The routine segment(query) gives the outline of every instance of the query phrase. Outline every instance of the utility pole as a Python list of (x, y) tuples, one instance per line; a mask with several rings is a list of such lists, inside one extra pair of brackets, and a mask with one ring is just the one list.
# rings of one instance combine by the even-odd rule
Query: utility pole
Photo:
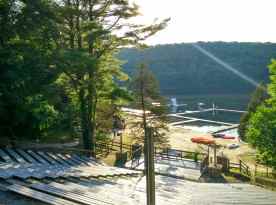
[(155, 178), (154, 159), (154, 142), (153, 137), (152, 128), (146, 128), (145, 139), (145, 163), (146, 184), (147, 198), (147, 205), (155, 205)]

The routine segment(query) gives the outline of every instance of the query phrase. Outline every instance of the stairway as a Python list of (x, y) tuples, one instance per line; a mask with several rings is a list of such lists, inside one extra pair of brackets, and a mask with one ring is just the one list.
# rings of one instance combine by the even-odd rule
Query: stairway
[[(29, 204), (26, 197), (33, 199), (32, 204), (73, 205), (112, 205), (110, 204), (119, 205), (124, 204), (129, 205), (146, 204), (146, 192), (145, 188), (146, 180), (144, 176), (140, 175), (138, 171), (106, 166), (100, 164), (92, 158), (82, 156), (43, 152), (39, 152), (31, 150), (11, 150), (1, 149), (0, 154), (0, 184), (2, 188), (7, 190), (6, 198), (11, 196), (11, 192), (25, 197), (15, 203), (21, 205)], [(276, 193), (265, 189), (248, 184), (229, 184), (201, 183), (178, 179), (174, 177), (156, 175), (156, 205), (168, 205), (172, 204), (179, 205), (237, 204), (270, 205), (276, 205)], [(164, 162), (160, 162), (161, 166), (177, 166), (180, 168), (198, 169), (197, 165), (186, 162), (181, 164), (176, 161), (170, 161), (170, 165)], [(0, 198), (2, 193), (0, 190)]]

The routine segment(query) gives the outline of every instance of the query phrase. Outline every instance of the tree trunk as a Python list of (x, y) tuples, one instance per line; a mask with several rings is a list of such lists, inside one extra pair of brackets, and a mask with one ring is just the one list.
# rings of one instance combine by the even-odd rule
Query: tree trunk
[(90, 72), (92, 73), (89, 73), (89, 78), (88, 93), (88, 97), (87, 101), (88, 107), (87, 117), (88, 115), (88, 127), (90, 131), (91, 147), (91, 152), (93, 157), (96, 157), (96, 138), (95, 131), (96, 133), (95, 126), (95, 110), (96, 106), (95, 103), (97, 102), (95, 97), (96, 91), (94, 83), (95, 83), (93, 76), (94, 76), (94, 73)]
[[(88, 97), (87, 102), (88, 106), (88, 110), (87, 114), (88, 118), (88, 126), (90, 130), (91, 150), (93, 158), (94, 157), (96, 157), (96, 144), (95, 125), (95, 119), (94, 100), (93, 102), (94, 98), (96, 87), (95, 89), (94, 72), (92, 67), (91, 70), (88, 74), (89, 76), (89, 83), (87, 91), (88, 91)], [(89, 21), (93, 22), (93, 17), (92, 13), (93, 3), (91, 0), (88, 1), (89, 15)], [(87, 42), (89, 43), (88, 47), (89, 53), (92, 57), (94, 52), (93, 49), (93, 42)]]
[[(78, 14), (76, 18), (76, 26), (77, 36), (77, 40), (78, 48), (81, 49), (82, 47), (82, 37), (81, 33), (82, 34), (80, 26), (80, 14)], [(76, 0), (76, 6), (79, 12), (80, 8), (80, 4), (79, 0)]]
[(96, 156), (96, 117), (97, 101), (98, 101), (97, 98), (97, 94), (95, 86), (93, 86), (94, 90), (93, 88), (94, 92), (93, 90), (94, 95), (93, 99), (94, 99), (92, 107), (92, 117), (91, 121), (92, 125), (92, 144), (93, 154), (94, 152)]
[(83, 143), (83, 149), (88, 150), (92, 150), (92, 145), (91, 138), (92, 140), (91, 133), (89, 123), (87, 108), (86, 101), (84, 94), (84, 89), (81, 88), (79, 95), (80, 106), (81, 118), (82, 133)]
[[(147, 128), (146, 111), (144, 97), (144, 85), (143, 78), (141, 77), (140, 90), (141, 103), (141, 107), (143, 112), (143, 121), (144, 137), (144, 172), (146, 172), (148, 163), (147, 160), (147, 146), (148, 148), (147, 143), (148, 145), (147, 136)], [(141, 71), (140, 75), (143, 76), (143, 72)]]
[[(69, 34), (70, 38), (69, 36), (70, 47), (72, 50), (75, 46), (74, 39), (75, 39), (74, 28), (74, 18), (72, 14), (70, 14), (69, 19)], [(72, 4), (71, 0), (67, 0), (67, 2), (66, 2), (68, 7), (71, 9), (72, 8)]]

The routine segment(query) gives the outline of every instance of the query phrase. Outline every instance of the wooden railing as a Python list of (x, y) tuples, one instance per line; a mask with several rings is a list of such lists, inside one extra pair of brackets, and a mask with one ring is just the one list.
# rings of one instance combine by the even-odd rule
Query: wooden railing
[(132, 145), (128, 144), (126, 144), (114, 141), (109, 141), (111, 142), (97, 142), (96, 145), (96, 150), (98, 155), (106, 153), (107, 154), (111, 152), (112, 151), (120, 151), (121, 147), (123, 152), (127, 152), (130, 157), (132, 154)]
[(140, 148), (134, 151), (132, 151), (131, 158), (131, 168), (135, 169), (136, 168), (141, 164), (144, 162), (141, 159), (142, 154), (143, 156), (143, 150), (144, 152), (142, 145)]
[(209, 165), (209, 156), (205, 156), (205, 157), (202, 161), (201, 163), (200, 170), (202, 174), (206, 171)]
[(161, 150), (157, 148), (155, 148), (154, 155), (155, 153), (155, 157), (159, 157), (164, 158), (170, 160), (176, 160), (176, 159), (180, 160), (184, 160), (191, 159), (195, 161), (196, 162), (203, 160), (203, 159), (205, 155), (202, 153), (188, 151), (173, 149), (169, 149), (169, 148)]
[(230, 162), (230, 168), (234, 168), (238, 169), (240, 173), (245, 174), (245, 175), (250, 177), (251, 175), (250, 167), (244, 162), (241, 160), (239, 160), (239, 163), (234, 163)]
[[(135, 150), (135, 152), (133, 152), (131, 144), (126, 144), (114, 141), (102, 142), (98, 141), (96, 144), (96, 156), (97, 156), (110, 153), (110, 152), (115, 151), (119, 152), (122, 147), (123, 152), (127, 152), (128, 159), (133, 161), (138, 167), (141, 163), (141, 162), (140, 158), (143, 154), (143, 147), (141, 147), (141, 150)], [(190, 159), (195, 161), (196, 162), (202, 161), (205, 157), (205, 154), (201, 153), (182, 150), (172, 149), (166, 148), (168, 149), (160, 149), (156, 148), (155, 147), (154, 152), (155, 157), (159, 157), (164, 158), (170, 160), (185, 160)], [(41, 150), (46, 150), (50, 152), (71, 153), (81, 154), (86, 155), (91, 155), (93, 154), (91, 150), (86, 150), (78, 147), (74, 148), (64, 147), (51, 147), (51, 145), (43, 147), (38, 143), (34, 141), (35, 142), (29, 142), (27, 143), (22, 141), (22, 142), (24, 146), (22, 147), (27, 149), (29, 148)], [(18, 141), (15, 143), (20, 147), (21, 143)], [(136, 154), (140, 152), (140, 157), (137, 157), (136, 158)]]
[(267, 166), (269, 165), (259, 164), (255, 164), (254, 171), (255, 178), (257, 176), (273, 179), (276, 180), (276, 170), (271, 167)]

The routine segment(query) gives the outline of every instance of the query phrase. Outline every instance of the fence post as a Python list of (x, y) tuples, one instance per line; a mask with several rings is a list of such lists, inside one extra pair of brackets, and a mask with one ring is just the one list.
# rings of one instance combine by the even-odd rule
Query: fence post
[(255, 171), (254, 174), (256, 178), (257, 175), (257, 164), (255, 164)]
[(214, 147), (215, 145), (214, 150), (214, 166), (217, 167), (217, 147), (215, 143)]
[(243, 161), (239, 160), (239, 165), (240, 173), (242, 173), (242, 162)]
[(198, 153), (194, 153), (194, 161), (197, 162), (198, 162)]
[(268, 166), (267, 168), (266, 166), (266, 172), (267, 178), (269, 175)]

